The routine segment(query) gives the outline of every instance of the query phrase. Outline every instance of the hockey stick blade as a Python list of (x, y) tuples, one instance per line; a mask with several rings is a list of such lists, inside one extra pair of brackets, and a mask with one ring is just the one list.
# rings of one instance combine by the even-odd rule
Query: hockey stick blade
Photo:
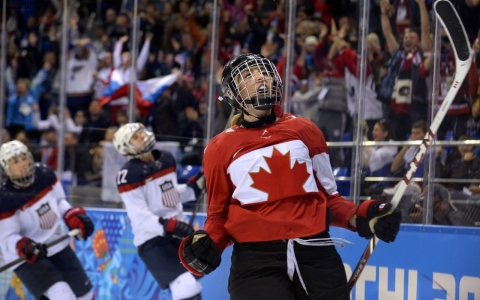
[[(448, 35), (448, 36), (454, 47), (456, 67), (456, 73), (452, 84), (440, 108), (432, 122), (429, 129), (424, 138), (407, 172), (395, 192), (391, 201), (393, 208), (397, 207), (406, 189), (418, 166), (424, 157), (427, 149), (436, 133), (466, 76), (471, 65), (472, 57), (472, 51), (463, 25), (458, 15), (453, 6), (449, 1), (443, 0), (439, 0), (434, 3), (434, 9), (436, 14)], [(371, 238), (369, 242), (349, 281), (349, 286), (351, 291), (357, 281), (373, 252), (378, 242), (378, 238)]]
[[(65, 235), (56, 239), (51, 242), (47, 243), (46, 246), (48, 248), (57, 244), (65, 240), (75, 236), (81, 234), (81, 230), (79, 229), (73, 229)], [(0, 268), (0, 273), (12, 267), (13, 266), (26, 260), (26, 256), (21, 256), (15, 260), (1, 267)]]
[(449, 1), (437, 1), (434, 6), (435, 11), (447, 33), (454, 46), (453, 48), (457, 56), (460, 61), (466, 61), (470, 59), (471, 55), (471, 51), (470, 46), (468, 41), (468, 37), (464, 29), (463, 25), (459, 19), (458, 15), (453, 6)]

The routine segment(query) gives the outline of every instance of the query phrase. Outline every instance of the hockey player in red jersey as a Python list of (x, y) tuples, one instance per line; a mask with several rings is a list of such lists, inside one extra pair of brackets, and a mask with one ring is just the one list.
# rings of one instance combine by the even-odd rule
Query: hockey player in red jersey
[(0, 193), (0, 247), (6, 263), (11, 262), (25, 255), (27, 260), (12, 267), (15, 273), (35, 299), (68, 300), (78, 299), (87, 300), (92, 299), (92, 285), (82, 265), (69, 245), (69, 239), (46, 248), (46, 244), (64, 236), (67, 232), (62, 228), (61, 219), (70, 229), (81, 228), (81, 238), (85, 239), (93, 233), (94, 225), (82, 207), (73, 207), (67, 202), (65, 193), (55, 174), (48, 166), (35, 163), (31, 154), (26, 146), (21, 142), (14, 140), (2, 145), (0, 149), (0, 163), (8, 179), (2, 183)]
[(194, 230), (186, 221), (183, 209), (182, 203), (196, 199), (204, 185), (202, 171), (188, 184), (177, 184), (176, 161), (171, 152), (154, 149), (155, 143), (155, 138), (152, 132), (148, 131), (142, 123), (128, 123), (119, 128), (115, 133), (113, 142), (115, 147), (120, 154), (132, 157), (117, 174), (117, 187), (131, 222), (134, 238), (134, 244), (137, 248), (138, 254), (162, 289), (169, 288), (172, 296), (173, 300), (201, 300), (201, 293), (202, 287), (198, 280), (180, 264), (177, 254), (181, 239), (191, 234)]
[(375, 235), (386, 242), (394, 241), (399, 230), (401, 215), (400, 210), (393, 210), (391, 205), (373, 200), (364, 201), (359, 207), (339, 195), (332, 172), (326, 143), (321, 131), (311, 121), (286, 113), (276, 115), (282, 99), (282, 84), (279, 74), (271, 61), (258, 54), (245, 54), (237, 57), (227, 63), (222, 74), (222, 87), (223, 99), (240, 112), (231, 119), (231, 127), (214, 137), (206, 148), (203, 163), (208, 201), (207, 219), (203, 230), (198, 230), (183, 240), (179, 250), (180, 259), (188, 270), (197, 275), (208, 274), (219, 266), (223, 250), (233, 243), (233, 250), (228, 289), (231, 299), (330, 299), (349, 300), (349, 289), (343, 263), (335, 248), (341, 240), (329, 237), (329, 224), (358, 232), (361, 237), (369, 238)]

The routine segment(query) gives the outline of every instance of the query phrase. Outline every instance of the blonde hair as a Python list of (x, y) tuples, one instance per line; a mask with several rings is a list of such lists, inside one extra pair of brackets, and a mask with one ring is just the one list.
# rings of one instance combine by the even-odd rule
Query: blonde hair
[(29, 88), (31, 83), (30, 79), (26, 78), (21, 78), (17, 79), (17, 84), (22, 84), (26, 85), (27, 89)]
[(241, 111), (240, 113), (234, 114), (230, 119), (228, 123), (228, 127), (230, 127), (236, 125), (240, 125), (243, 117), (243, 113)]
[(373, 43), (375, 47), (376, 46), (380, 47), (380, 43), (378, 35), (375, 33), (369, 33), (367, 39), (368, 39), (368, 43)]

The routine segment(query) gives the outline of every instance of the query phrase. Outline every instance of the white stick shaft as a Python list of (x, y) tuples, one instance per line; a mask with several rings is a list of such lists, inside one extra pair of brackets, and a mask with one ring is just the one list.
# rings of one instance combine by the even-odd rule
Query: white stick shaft
[(391, 203), (393, 207), (397, 207), (411, 179), (416, 171), (426, 152), (426, 151), (431, 144), (431, 142), (443, 120), (449, 108), (469, 71), (471, 64), (471, 58), (466, 61), (461, 61), (456, 58), (456, 73), (454, 81), (432, 123), (422, 142), (414, 159), (410, 164), (409, 170), (408, 170), (393, 196)]

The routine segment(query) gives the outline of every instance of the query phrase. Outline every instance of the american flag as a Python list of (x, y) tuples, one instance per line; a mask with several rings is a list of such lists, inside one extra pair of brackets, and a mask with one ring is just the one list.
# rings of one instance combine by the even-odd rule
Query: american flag
[(41, 205), (39, 209), (37, 209), (37, 212), (39, 216), (40, 226), (40, 228), (45, 229), (43, 230), (50, 229), (55, 225), (57, 219), (57, 215), (51, 209), (48, 203), (44, 203), (46, 204)]
[(162, 201), (164, 206), (174, 208), (180, 202), (180, 198), (178, 193), (174, 186), (174, 185), (171, 180), (161, 183), (160, 187), (162, 191)]

